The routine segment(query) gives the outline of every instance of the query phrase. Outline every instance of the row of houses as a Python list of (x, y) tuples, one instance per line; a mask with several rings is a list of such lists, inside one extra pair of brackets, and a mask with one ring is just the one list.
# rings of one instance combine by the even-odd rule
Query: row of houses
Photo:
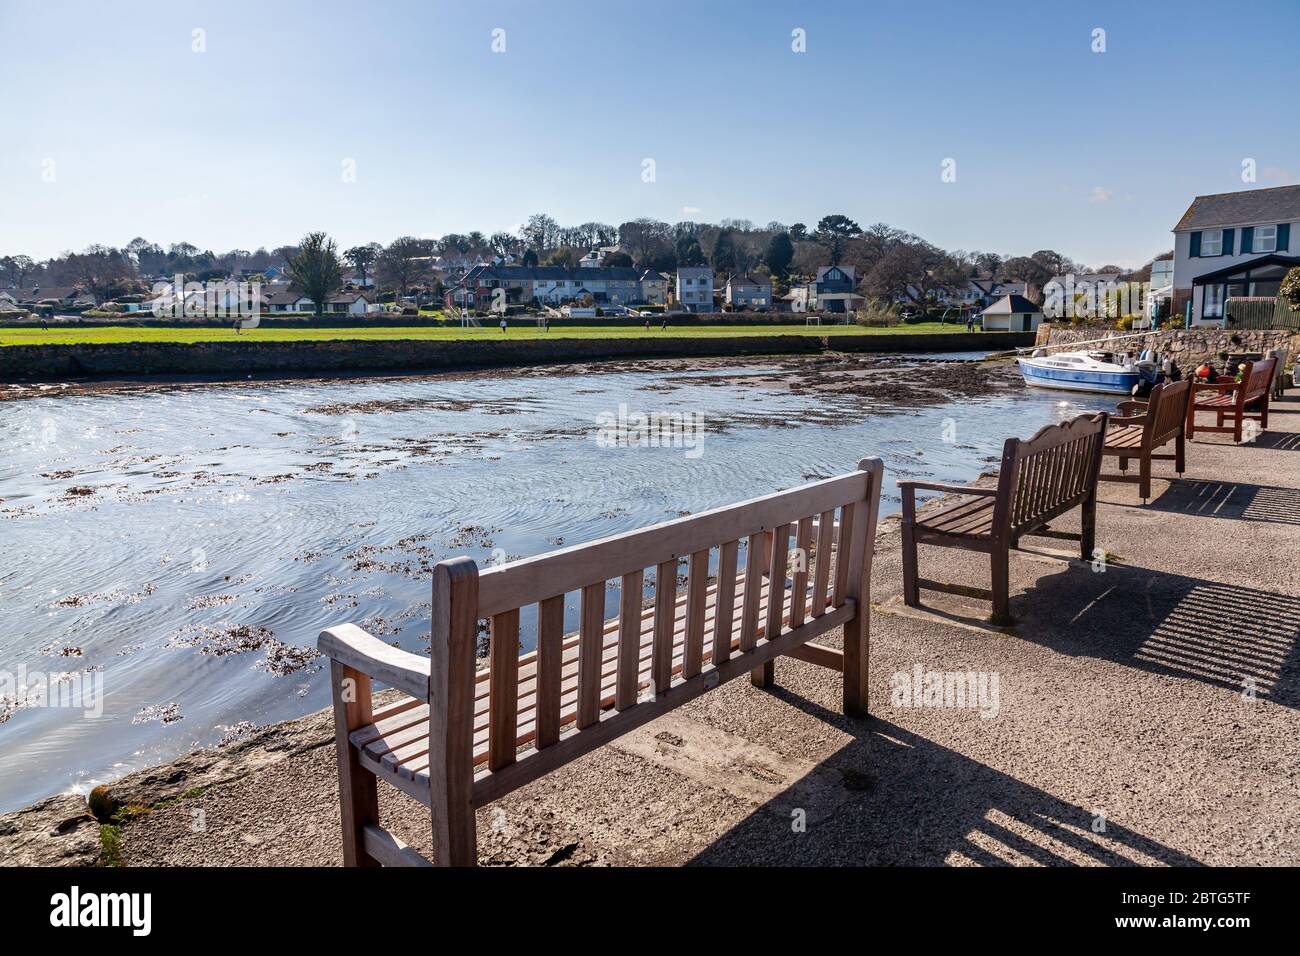
[[(707, 267), (680, 267), (674, 275), (650, 270), (640, 271), (630, 267), (594, 267), (583, 264), (573, 268), (479, 264), (443, 292), (445, 308), (488, 310), (498, 306), (523, 306), (535, 304), (554, 307), (573, 304), (604, 306), (679, 306), (683, 311), (708, 312), (716, 310), (714, 271)], [(718, 297), (731, 308), (773, 309), (772, 281), (766, 276), (736, 273), (725, 278)]]

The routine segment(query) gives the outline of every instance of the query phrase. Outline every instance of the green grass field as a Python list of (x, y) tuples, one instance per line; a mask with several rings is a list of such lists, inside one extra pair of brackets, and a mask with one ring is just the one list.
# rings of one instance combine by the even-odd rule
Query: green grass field
[(256, 328), (237, 334), (233, 329), (212, 327), (194, 328), (108, 326), (103, 327), (0, 328), (0, 346), (23, 345), (140, 343), (190, 343), (236, 341), (307, 341), (340, 340), (378, 341), (391, 340), (454, 341), (466, 340), (640, 338), (670, 337), (685, 338), (765, 336), (929, 334), (963, 332), (965, 327), (952, 323), (927, 322), (900, 326), (866, 328), (854, 325), (792, 326), (671, 326), (662, 331), (656, 323), (648, 332), (642, 327), (584, 326), (553, 329), (547, 332), (535, 327), (511, 327), (504, 335), (499, 328), (486, 327), (474, 329), (436, 327), (342, 328)]

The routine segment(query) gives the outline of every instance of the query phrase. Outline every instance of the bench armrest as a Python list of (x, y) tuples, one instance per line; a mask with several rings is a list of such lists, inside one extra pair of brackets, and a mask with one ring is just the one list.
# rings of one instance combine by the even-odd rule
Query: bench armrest
[(1147, 420), (1147, 416), (1144, 412), (1143, 414), (1128, 416), (1111, 416), (1108, 420), (1108, 425), (1120, 427), (1144, 424)]
[(995, 497), (997, 493), (997, 488), (985, 488), (917, 480), (898, 480), (896, 483), (899, 488), (911, 493), (917, 490), (929, 490), (952, 494)]
[(321, 631), (316, 645), (322, 653), (345, 666), (399, 689), (416, 698), (427, 699), (430, 673), (430, 659), (391, 646), (353, 624), (344, 624)]

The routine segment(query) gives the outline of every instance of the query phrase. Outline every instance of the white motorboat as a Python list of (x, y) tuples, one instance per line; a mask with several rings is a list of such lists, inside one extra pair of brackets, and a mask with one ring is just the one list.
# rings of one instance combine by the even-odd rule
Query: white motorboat
[(1050, 354), (1039, 348), (1031, 356), (1018, 356), (1017, 361), (1025, 383), (1031, 386), (1096, 393), (1129, 395), (1142, 376), (1139, 366), (1127, 355), (1101, 351), (1062, 352)]

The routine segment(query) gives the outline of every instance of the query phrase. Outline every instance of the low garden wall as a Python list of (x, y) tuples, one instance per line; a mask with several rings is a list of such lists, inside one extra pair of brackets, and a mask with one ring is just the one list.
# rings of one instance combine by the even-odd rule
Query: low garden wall
[(0, 381), (46, 381), (81, 378), (128, 378), (157, 375), (222, 378), (253, 375), (261, 377), (319, 373), (373, 373), (396, 374), (421, 371), (502, 367), (619, 359), (818, 353), (824, 351), (896, 353), (900, 352), (997, 351), (1032, 344), (1032, 333), (993, 333), (830, 335), (756, 335), (740, 337), (644, 337), (613, 339), (522, 339), (445, 341), (387, 340), (380, 342), (349, 340), (290, 342), (123, 343), (0, 347)]
[[(1283, 330), (1225, 329), (1207, 326), (1188, 329), (1162, 330), (1119, 340), (1114, 345), (1115, 349), (1135, 352), (1150, 348), (1171, 358), (1183, 369), (1208, 361), (1218, 362), (1220, 354), (1263, 353), (1270, 349), (1289, 348), (1288, 365), (1294, 363), (1300, 343), (1300, 333)], [(1106, 337), (1130, 334), (1113, 329), (1059, 325), (1055, 323), (1044, 323), (1037, 329), (1036, 346), (1062, 346)], [(1101, 342), (1091, 347), (1098, 349), (1105, 347)]]

